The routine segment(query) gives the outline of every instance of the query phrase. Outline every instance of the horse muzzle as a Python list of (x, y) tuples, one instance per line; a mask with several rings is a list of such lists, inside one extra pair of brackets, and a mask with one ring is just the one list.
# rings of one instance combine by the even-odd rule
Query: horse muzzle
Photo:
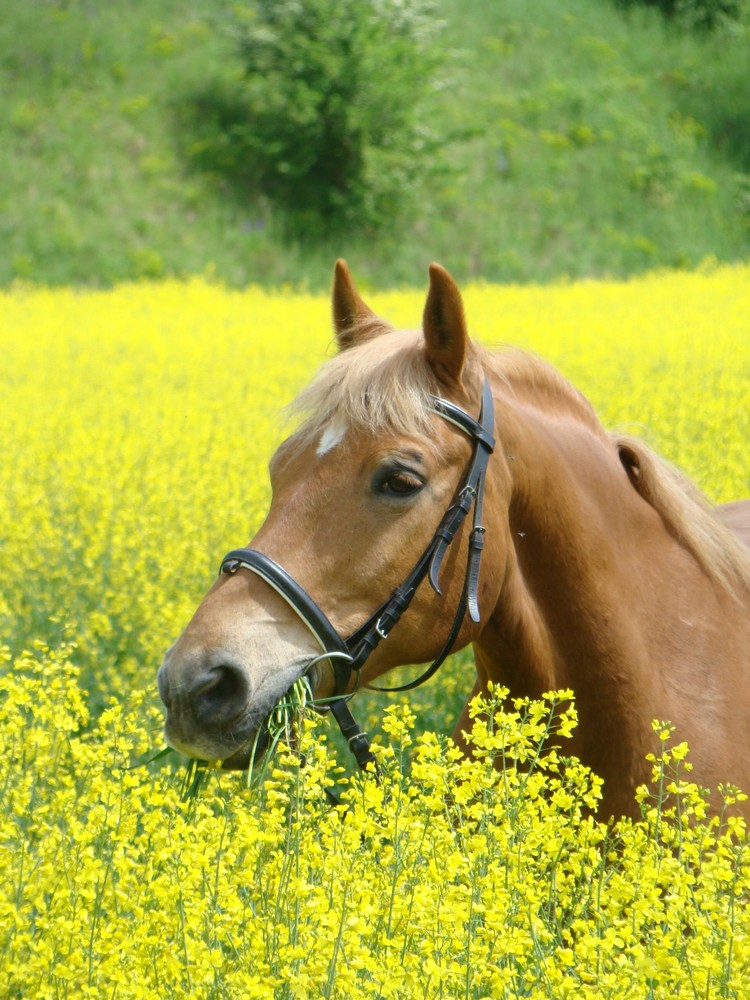
[(268, 741), (265, 723), (276, 704), (305, 670), (307, 659), (263, 673), (260, 682), (253, 684), (248, 669), (225, 658), (220, 663), (199, 665), (176, 660), (172, 648), (166, 655), (157, 675), (159, 692), (166, 709), (164, 733), (168, 744), (188, 757), (205, 760), (221, 760), (226, 769), (239, 769), (247, 766), (251, 747), (255, 746), (256, 754), (263, 751)]

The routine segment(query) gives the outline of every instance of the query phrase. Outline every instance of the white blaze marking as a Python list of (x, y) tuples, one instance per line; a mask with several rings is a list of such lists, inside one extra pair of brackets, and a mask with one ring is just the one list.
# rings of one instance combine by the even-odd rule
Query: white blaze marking
[(340, 422), (334, 419), (326, 428), (321, 436), (317, 450), (317, 454), (320, 458), (339, 444), (345, 435), (346, 431), (346, 427)]

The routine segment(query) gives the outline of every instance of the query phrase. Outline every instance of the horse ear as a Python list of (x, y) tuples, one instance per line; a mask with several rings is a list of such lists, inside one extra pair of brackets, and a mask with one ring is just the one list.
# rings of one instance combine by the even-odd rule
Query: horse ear
[(426, 358), (440, 381), (460, 385), (467, 350), (468, 336), (462, 300), (458, 287), (450, 274), (440, 265), (434, 263), (429, 266), (430, 285), (423, 316), (423, 330), (426, 343)]
[(343, 259), (338, 259), (335, 266), (332, 298), (334, 330), (339, 348), (345, 349), (379, 334), (391, 328), (370, 309), (358, 294), (347, 265)]
[(633, 447), (625, 443), (621, 443), (618, 447), (618, 455), (628, 477), (631, 483), (636, 489), (640, 491), (642, 485), (641, 481), (642, 479), (641, 460)]

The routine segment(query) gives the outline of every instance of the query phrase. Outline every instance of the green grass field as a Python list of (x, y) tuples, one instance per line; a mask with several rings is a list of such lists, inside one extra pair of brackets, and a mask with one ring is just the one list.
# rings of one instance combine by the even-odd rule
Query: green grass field
[(0, 185), (0, 284), (19, 278), (41, 283), (104, 286), (134, 278), (214, 274), (231, 285), (326, 286), (333, 258), (347, 255), (371, 286), (410, 285), (429, 259), (439, 259), (461, 278), (532, 281), (564, 276), (623, 275), (659, 266), (690, 268), (709, 255), (724, 261), (744, 259), (750, 250), (750, 115), (746, 98), (748, 27), (706, 35), (688, 35), (647, 9), (627, 16), (607, 0), (507, 0), (443, 1), (445, 68), (425, 114), (444, 137), (439, 157), (445, 169), (426, 178), (414, 193), (415, 214), (386, 220), (380, 232), (301, 242), (283, 238), (283, 209), (200, 153), (222, 141), (216, 99), (238, 93), (242, 67), (226, 29), (231, 5), (223, 0), (136, 0), (128, 4), (6, 0), (0, 25), (0, 145), (4, 151)]

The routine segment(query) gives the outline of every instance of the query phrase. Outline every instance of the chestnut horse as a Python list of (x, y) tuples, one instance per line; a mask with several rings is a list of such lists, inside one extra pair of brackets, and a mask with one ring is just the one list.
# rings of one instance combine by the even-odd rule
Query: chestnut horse
[[(273, 494), (269, 513), (249, 547), (231, 554), (188, 625), (166, 654), (157, 681), (167, 709), (166, 736), (171, 745), (193, 758), (221, 760), (226, 768), (246, 767), (252, 742), (277, 701), (306, 673), (320, 699), (352, 690), (401, 664), (428, 662), (447, 644), (452, 651), (473, 644), (476, 669), (472, 697), (491, 681), (507, 686), (514, 696), (538, 696), (552, 689), (573, 688), (580, 720), (571, 750), (604, 779), (603, 814), (634, 813), (634, 789), (651, 776), (646, 754), (656, 749), (651, 720), (670, 720), (690, 746), (695, 780), (711, 788), (728, 781), (750, 791), (750, 549), (750, 501), (712, 509), (685, 478), (640, 442), (605, 432), (587, 400), (547, 363), (516, 349), (490, 353), (469, 339), (459, 290), (445, 269), (432, 265), (422, 332), (395, 331), (361, 301), (344, 262), (337, 262), (333, 295), (334, 324), (339, 350), (294, 404), (304, 417), (298, 430), (280, 446), (269, 464)], [(386, 629), (382, 615), (388, 597), (434, 542), (441, 550), (442, 567), (430, 566), (432, 586), (418, 583)], [(346, 651), (323, 657), (320, 649), (350, 649), (337, 636), (360, 635), (365, 620), (372, 639), (364, 657), (352, 652), (355, 670), (340, 671)], [(467, 496), (476, 506), (474, 528), (455, 517), (454, 544), (440, 541), (445, 524)], [(453, 736), (461, 746), (471, 723), (465, 707)]]

